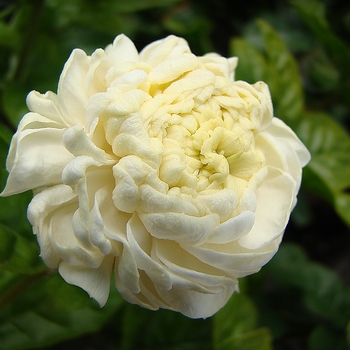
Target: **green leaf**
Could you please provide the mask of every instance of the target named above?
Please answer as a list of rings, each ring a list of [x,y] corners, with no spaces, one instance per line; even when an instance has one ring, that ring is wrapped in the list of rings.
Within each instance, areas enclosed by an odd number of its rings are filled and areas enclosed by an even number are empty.
[[[350,227],[350,194],[348,193],[341,193],[336,195],[335,200],[335,208],[337,212],[348,226]]]
[[[313,170],[327,185],[334,192],[340,191],[350,186],[350,136],[344,129],[329,116],[323,113],[310,113],[305,113],[296,130],[299,136],[308,148],[312,154],[312,159],[309,165]]]
[[[342,334],[337,334],[337,333],[322,325],[321,325],[314,328],[308,340],[308,350],[328,350],[330,349],[345,350],[349,349]]]
[[[290,53],[285,43],[271,26],[260,19],[257,23],[260,31],[263,37],[265,52],[269,69],[266,79],[271,91],[272,97],[275,103],[275,115],[279,118],[284,120],[290,125],[301,118],[301,113],[303,109],[304,99],[302,85],[300,75],[296,61]]]
[[[155,312],[133,305],[127,304],[123,314],[121,330],[121,350],[128,350],[138,349],[142,347],[147,349],[188,350],[211,350],[211,324],[210,319],[203,320],[203,319],[194,320],[176,312],[160,309]]]
[[[0,21],[0,46],[4,47],[8,47],[12,49],[13,50],[17,50],[20,46],[20,36],[18,32],[16,32],[15,28],[12,26],[3,22],[4,21]]]
[[[79,288],[69,285],[65,282],[55,273],[48,278],[42,279],[23,294],[14,302],[10,304],[0,312],[0,350],[18,350],[23,349],[38,348],[59,342],[63,340],[87,333],[98,331],[120,307],[124,301],[115,289],[111,293],[110,297],[104,308],[99,308],[96,302],[92,300]]]
[[[256,330],[257,318],[257,312],[253,303],[245,294],[235,293],[226,305],[214,317],[213,340],[214,348],[219,350],[228,349],[249,349],[264,350],[271,349],[271,337],[268,329],[262,328]]]
[[[28,109],[26,105],[26,97],[29,91],[21,85],[17,83],[9,84],[3,91],[1,104],[2,103],[5,113],[12,123],[12,127],[16,128],[20,120],[24,114],[28,112]]]
[[[65,11],[71,10],[71,14],[72,13],[84,10],[91,13],[98,12],[108,14],[108,12],[116,14],[120,12],[134,12],[147,9],[159,7],[166,7],[174,5],[182,0],[150,0],[146,1],[142,0],[136,0],[122,1],[118,0],[112,2],[108,0],[101,0],[97,2],[93,2],[86,0],[48,0],[47,2],[49,6],[59,10],[63,7]]]
[[[265,328],[260,328],[255,330],[241,334],[236,335],[225,339],[222,343],[219,343],[216,349],[221,350],[272,350],[272,341],[269,329]]]
[[[283,244],[274,258],[266,268],[270,271],[277,282],[289,290],[294,287],[301,291],[304,302],[310,311],[325,318],[332,322],[335,327],[345,328],[350,318],[350,289],[345,287],[339,276],[331,270],[321,265],[308,260],[306,255],[301,248],[296,245],[290,244]]]
[[[267,63],[262,53],[252,45],[246,41],[242,39],[232,39],[230,45],[230,52],[232,56],[236,56],[239,58],[238,65],[236,71],[236,79],[246,81],[252,84],[258,81],[267,81],[268,70]]]
[[[0,267],[2,263],[10,258],[14,249],[15,243],[15,237],[13,234],[9,234],[4,228],[0,226],[0,243],[1,241],[0,250]]]
[[[39,256],[39,252],[38,245],[26,239],[5,226],[0,225],[0,269],[21,273],[36,273],[45,270],[46,268]]]
[[[311,171],[322,183],[316,181],[317,188],[312,177],[304,177],[304,182],[306,186],[312,185],[318,194],[322,194],[328,199],[334,203],[336,211],[345,222],[350,226],[350,201],[349,196],[346,192],[350,187],[350,136],[344,129],[329,116],[323,113],[317,113],[305,112],[295,130],[312,154],[311,160],[308,166]]]
[[[296,9],[305,22],[311,29],[318,39],[324,46],[327,50],[330,56],[342,71],[342,78],[346,79],[350,77],[349,63],[350,59],[350,48],[338,37],[333,33],[326,19],[326,10],[325,3],[315,0],[310,0],[306,1],[300,0],[295,0],[290,2]]]

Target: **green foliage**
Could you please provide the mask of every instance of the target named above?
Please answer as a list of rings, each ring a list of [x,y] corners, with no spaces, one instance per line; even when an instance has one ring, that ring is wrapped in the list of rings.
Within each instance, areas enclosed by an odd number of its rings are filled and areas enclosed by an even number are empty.
[[[11,349],[15,350],[24,349],[37,348],[56,343],[64,339],[75,337],[79,335],[99,330],[102,326],[121,305],[122,301],[121,297],[115,292],[111,295],[105,308],[100,309],[96,302],[89,299],[87,295],[81,290],[67,284],[56,274],[52,275],[42,274],[33,277],[31,281],[26,280],[24,284],[20,285],[22,288],[27,287],[26,293],[23,293],[17,298],[16,303],[10,303],[3,307],[0,317],[0,349],[7,350]]]
[[[272,349],[271,338],[270,331],[266,328],[257,328],[257,311],[249,297],[244,294],[235,293],[231,298],[224,308],[219,311],[214,317],[213,337],[214,349],[219,350],[231,349],[234,350],[268,350]]]
[[[210,320],[192,320],[180,314],[165,310],[152,311],[141,309],[137,306],[127,305],[122,315],[121,334],[121,344],[120,348],[123,350],[131,350],[144,347],[149,349],[162,348],[172,350],[207,350],[211,349],[211,333],[211,325]]]
[[[39,253],[38,246],[34,243],[26,239],[20,235],[4,226],[0,226],[0,241],[2,242],[0,248],[0,269],[21,273],[30,274],[46,269],[44,265],[38,258]]]
[[[275,350],[296,348],[314,350],[350,348],[350,298],[349,281],[346,274],[339,274],[333,270],[347,264],[345,271],[349,271],[350,238],[345,226],[350,227],[350,143],[349,135],[350,117],[350,30],[340,27],[350,19],[350,10],[339,11],[331,1],[312,0],[274,1],[267,0],[232,8],[232,1],[162,0],[100,0],[20,0],[0,2],[0,163],[0,185],[3,189],[6,179],[5,160],[11,138],[20,119],[27,110],[24,99],[30,90],[55,91],[62,67],[73,48],[80,47],[90,54],[98,47],[105,47],[121,32],[130,36],[138,48],[171,33],[185,37],[196,54],[203,54],[209,51],[227,52],[240,58],[235,77],[253,83],[260,80],[267,82],[270,88],[276,115],[292,127],[311,152],[312,160],[304,170],[302,187],[294,217],[303,216],[290,230],[289,235],[297,244],[283,243],[275,258],[258,274],[241,281],[242,293],[233,295],[227,305],[212,318],[204,320],[191,320],[179,314],[164,310],[154,312],[124,303],[113,286],[108,304],[102,309],[81,290],[64,282],[57,273],[46,268],[39,256],[39,248],[26,217],[26,209],[31,198],[31,192],[0,199],[0,350],[74,348],[204,350],[208,349]],[[325,256],[304,244],[307,240],[313,248],[320,241],[327,250],[337,238],[337,251]],[[321,217],[317,209],[327,204],[328,210],[334,210],[344,223],[332,216]],[[344,232],[336,231],[340,226]]]
[[[326,49],[330,56],[341,70],[343,79],[348,80],[350,77],[349,61],[350,57],[350,48],[340,38],[335,35],[326,19],[326,8],[324,3],[316,0],[310,0],[306,1],[300,0],[294,0],[292,3],[306,23],[314,33],[318,39]]]
[[[277,305],[287,309],[295,315],[302,327],[311,329],[308,341],[310,349],[327,349],[330,343],[339,344],[333,348],[340,349],[346,349],[346,335],[349,319],[350,321],[350,289],[346,286],[335,272],[321,265],[309,260],[305,253],[299,246],[291,244],[286,244],[281,247],[279,252],[266,269],[269,274],[277,285],[277,289],[280,294],[273,296]],[[280,319],[284,319],[285,323],[290,322],[289,316],[279,314]],[[286,303],[294,303],[288,307],[283,305]],[[310,317],[314,315],[320,318]]]
[[[262,37],[265,52],[261,52],[251,44],[241,39],[234,39],[231,44],[232,52],[240,58],[241,66],[237,71],[237,78],[252,82],[262,80],[268,83],[275,106],[275,115],[284,120],[292,127],[310,151],[312,157],[304,178],[305,186],[323,196],[333,203],[336,210],[346,223],[350,223],[350,204],[349,196],[346,192],[350,187],[350,137],[348,132],[329,115],[325,113],[307,111],[304,105],[304,93],[300,75],[296,61],[283,41],[271,26],[260,20],[258,24]]]

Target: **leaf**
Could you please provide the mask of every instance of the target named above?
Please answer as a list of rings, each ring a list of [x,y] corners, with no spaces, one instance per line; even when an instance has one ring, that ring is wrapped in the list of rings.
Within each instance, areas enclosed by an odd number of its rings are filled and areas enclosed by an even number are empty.
[[[28,109],[26,105],[26,97],[29,91],[19,84],[18,83],[9,84],[3,91],[1,104],[2,103],[5,113],[11,122],[13,127],[16,128],[20,120],[24,114],[28,112]]]
[[[326,19],[326,10],[325,3],[315,0],[310,0],[306,1],[300,0],[295,0],[290,2],[293,5],[305,22],[311,29],[318,39],[325,47],[331,57],[342,71],[342,77],[346,79],[350,77],[349,63],[350,59],[350,48],[338,37],[333,33]]]
[[[230,337],[226,339],[215,348],[221,350],[272,350],[272,341],[270,333],[267,328],[259,328],[259,329]]]
[[[315,327],[312,332],[308,340],[308,350],[327,350],[331,349],[344,350],[348,349],[345,339],[340,335],[326,327],[322,325]]]
[[[85,10],[85,12],[91,12],[92,14],[97,11],[98,12],[104,13],[108,14],[108,12],[115,14],[121,12],[134,12],[147,9],[159,7],[166,7],[174,5],[182,0],[149,0],[147,1],[141,0],[117,1],[112,2],[108,0],[101,0],[97,2],[93,2],[86,0],[48,0],[49,6],[57,9],[64,8],[65,11],[71,10],[73,13],[79,9],[80,11]]]
[[[252,84],[258,81],[267,81],[268,70],[267,63],[262,53],[252,45],[246,41],[242,39],[233,39],[230,43],[230,51],[231,55],[235,55],[239,58],[238,65],[236,71],[236,79],[246,81]]]
[[[19,298],[0,312],[0,337],[1,341],[0,346],[0,350],[18,350],[23,349],[38,348],[59,342],[63,340],[87,333],[95,332],[101,328],[122,304],[123,300],[115,289],[111,292],[111,296],[104,308],[99,308],[96,302],[90,299],[85,292],[78,288],[67,284],[56,274],[53,274],[47,279],[42,279]]]
[[[328,115],[323,113],[317,113],[305,112],[295,130],[312,154],[312,157],[308,167],[315,176],[319,178],[327,189],[322,189],[322,185],[318,184],[318,193],[324,194],[326,198],[335,203],[335,209],[342,219],[350,226],[350,202],[349,195],[344,191],[348,191],[350,187],[350,136],[346,131]],[[304,182],[308,187],[308,182],[314,187],[313,178],[304,178]]]
[[[300,119],[304,104],[303,90],[300,75],[296,61],[290,53],[287,46],[272,27],[260,19],[257,23],[260,31],[263,37],[265,54],[266,54],[269,72],[266,76],[266,81],[270,88],[273,100],[275,101],[275,115],[279,118],[285,120],[289,125],[293,125],[296,121]]]
[[[350,227],[350,194],[348,193],[339,193],[335,198],[335,208],[337,212],[342,218],[349,227]]]
[[[16,32],[15,28],[12,26],[3,22],[4,21],[0,20],[0,46],[4,47],[8,47],[12,49],[13,50],[18,50],[20,46],[20,36],[18,32]]]
[[[154,349],[185,350],[210,350],[211,332],[211,319],[202,320],[202,319],[197,320],[191,319],[179,313],[167,310],[160,309],[155,312],[132,305],[127,305],[123,314],[121,330],[121,350],[131,350],[141,348]]]
[[[332,322],[334,326],[341,328],[345,328],[350,318],[350,289],[345,287],[339,276],[331,270],[321,265],[308,260],[306,255],[301,248],[293,244],[283,244],[274,258],[266,268],[271,272],[276,282],[285,287],[289,290],[294,287],[301,291],[304,302],[308,309],[314,313],[319,315]]]
[[[5,226],[0,225],[0,269],[21,273],[36,273],[45,270],[46,268],[39,256],[39,250],[37,244],[34,243],[26,239]]]
[[[264,328],[256,329],[257,319],[257,312],[251,300],[245,294],[235,293],[224,307],[214,316],[213,333],[213,338],[214,348],[218,350],[225,349],[249,349],[264,350],[271,349],[271,337],[268,329]]]
[[[10,258],[14,249],[15,243],[15,236],[6,232],[5,229],[0,226],[0,243],[1,241],[0,250],[0,267],[2,263]]]

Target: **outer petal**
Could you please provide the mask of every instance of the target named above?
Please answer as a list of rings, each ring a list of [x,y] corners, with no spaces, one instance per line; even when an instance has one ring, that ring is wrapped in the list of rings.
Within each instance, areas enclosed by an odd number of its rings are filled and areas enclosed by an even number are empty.
[[[236,277],[236,278],[250,274],[259,271],[262,266],[269,261],[278,248],[273,244],[265,249],[258,251],[242,249],[239,245],[235,243],[221,245],[207,244],[201,247],[187,246],[181,246],[187,251],[208,265],[221,269],[226,273]]]
[[[155,67],[155,66],[169,58],[183,55],[185,53],[190,53],[190,49],[187,43],[184,39],[171,35],[166,38],[161,40],[156,41],[145,47],[140,53],[140,60],[148,63],[150,66]]]
[[[116,37],[112,45],[108,46],[105,51],[108,57],[113,64],[113,66],[119,65],[124,62],[137,61],[139,60],[137,50],[133,42],[125,35],[121,34]]]
[[[176,275],[172,276],[173,286],[171,290],[165,290],[157,286],[157,289],[161,297],[170,305],[172,309],[182,313],[186,316],[193,318],[206,318],[211,316],[224,306],[234,291],[238,290],[237,285],[223,285],[224,291],[217,293],[203,293],[203,291],[198,291],[196,284],[192,283]]]
[[[33,231],[37,236],[41,252],[41,256],[47,265],[51,268],[57,268],[61,258],[54,250],[49,235],[50,225],[53,212],[58,208],[63,208],[68,205],[69,207],[73,204],[76,210],[78,203],[77,197],[69,186],[61,185],[57,185],[46,189],[34,196],[28,207],[28,218],[33,227]]]
[[[279,169],[270,167],[268,175],[256,192],[257,200],[257,209],[255,213],[256,219],[255,223],[251,231],[245,236],[240,238],[239,243],[242,247],[249,249],[257,249],[266,245],[273,241],[283,233],[288,221],[292,209],[295,202],[296,188],[296,184],[293,178],[287,173],[283,172]]]
[[[180,243],[197,245],[203,243],[206,239],[209,233],[219,222],[219,216],[214,214],[200,217],[195,217],[180,213],[150,213],[148,214],[139,214],[142,221],[147,229],[151,234],[153,236],[160,239],[169,239]]]
[[[63,128],[64,127],[71,125],[71,121],[65,120],[63,116],[59,110],[58,103],[59,105],[57,95],[49,91],[44,94],[41,94],[35,91],[31,91],[27,97],[27,105],[30,110],[37,113],[42,116],[60,124]]]
[[[267,131],[277,138],[279,142],[288,144],[290,148],[291,148],[297,153],[300,162],[300,166],[303,167],[309,162],[311,157],[310,153],[294,132],[291,128],[286,125],[283,121],[277,118],[273,118],[272,122]]]
[[[60,109],[66,118],[72,122],[72,125],[76,124],[84,126],[85,122],[85,116],[88,100],[87,74],[89,67],[90,57],[86,55],[84,51],[77,49],[72,52],[72,53],[65,65],[59,81],[58,90],[58,98]]]
[[[43,186],[47,186],[57,184],[61,182],[61,174],[63,169],[73,156],[66,150],[62,143],[64,129],[59,129],[47,128],[36,130],[26,130],[18,134],[13,140],[11,147],[16,149],[15,153],[10,150],[10,154],[7,165],[7,169],[10,173],[8,178],[7,183],[2,195],[7,196]]]
[[[103,261],[101,265],[97,268],[90,268],[83,266],[72,266],[68,265],[65,261],[61,262],[59,268],[59,272],[66,282],[78,286],[82,288],[93,298],[98,301],[101,307],[104,306],[108,298],[110,289],[110,282],[114,261],[114,256],[107,256]]]

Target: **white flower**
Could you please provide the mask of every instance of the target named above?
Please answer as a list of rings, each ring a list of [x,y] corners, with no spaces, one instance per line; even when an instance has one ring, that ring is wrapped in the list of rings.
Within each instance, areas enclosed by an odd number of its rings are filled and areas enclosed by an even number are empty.
[[[31,112],[24,116],[12,141],[7,161],[9,176],[3,197],[32,189],[35,195],[28,208],[28,216],[39,242],[42,257],[49,268],[57,268],[65,280],[84,289],[103,306],[108,298],[111,276],[114,271],[115,285],[125,299],[150,309],[166,308],[178,311],[192,318],[208,317],[220,309],[238,288],[238,278],[257,272],[276,253],[296,198],[301,180],[301,169],[310,159],[309,153],[290,128],[273,116],[271,100],[267,85],[260,81],[253,85],[233,79],[237,58],[227,59],[215,54],[198,57],[192,54],[185,40],[174,36],[152,43],[139,53],[127,37],[121,34],[106,50],[98,49],[90,57],[80,50],[74,50],[65,66],[59,82],[57,95],[51,92],[42,95],[34,91],[28,95],[27,103]]]

